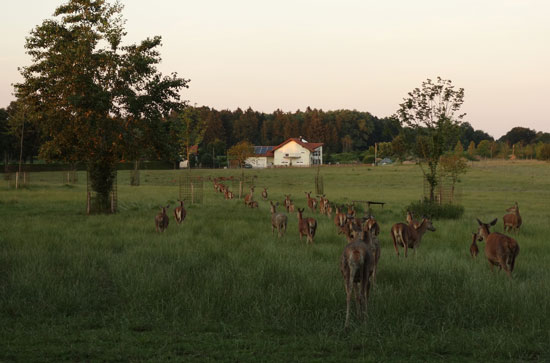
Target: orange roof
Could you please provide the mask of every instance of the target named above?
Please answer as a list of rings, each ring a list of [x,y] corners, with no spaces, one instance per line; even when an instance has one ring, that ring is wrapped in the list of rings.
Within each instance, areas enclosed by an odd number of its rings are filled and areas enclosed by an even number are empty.
[[[307,143],[303,142],[298,138],[289,138],[289,139],[285,141],[277,146],[274,147],[273,150],[274,151],[280,148],[290,142],[293,141],[312,152],[319,147],[325,145],[322,143]]]

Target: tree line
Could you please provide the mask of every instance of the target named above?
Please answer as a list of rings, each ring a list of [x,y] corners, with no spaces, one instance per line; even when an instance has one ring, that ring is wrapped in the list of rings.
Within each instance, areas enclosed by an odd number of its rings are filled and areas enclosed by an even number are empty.
[[[324,160],[331,162],[374,161],[374,145],[377,144],[378,156],[402,159],[413,156],[420,131],[402,124],[396,117],[379,118],[370,113],[353,110],[325,111],[308,107],[305,111],[285,112],[278,110],[271,113],[258,112],[252,109],[218,110],[208,107],[188,107],[184,111],[173,112],[162,120],[157,128],[146,133],[151,139],[146,142],[154,145],[153,149],[145,147],[146,140],[135,144],[135,150],[128,151],[121,156],[122,161],[134,161],[138,159],[163,160],[175,163],[183,159],[188,159],[188,152],[199,152],[192,160],[208,167],[226,155],[227,149],[245,140],[254,145],[278,145],[289,138],[301,136],[310,142],[324,142]],[[445,149],[455,151],[461,146],[466,157],[539,159],[546,160],[550,159],[546,144],[550,144],[550,134],[521,127],[515,127],[497,140],[482,130],[475,130],[467,121],[459,124]],[[14,101],[6,108],[0,108],[0,148],[4,164],[17,161],[21,151],[21,134],[23,130],[22,157],[24,161],[32,163],[39,155],[40,148],[49,139],[34,122],[26,122],[22,130],[24,116],[18,108],[18,102]]]

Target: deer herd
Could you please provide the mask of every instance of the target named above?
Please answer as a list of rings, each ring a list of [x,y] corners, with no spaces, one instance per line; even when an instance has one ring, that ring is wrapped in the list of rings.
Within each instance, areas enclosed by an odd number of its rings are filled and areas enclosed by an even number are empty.
[[[351,298],[355,295],[357,316],[366,316],[369,293],[376,281],[376,274],[381,248],[379,238],[380,226],[375,218],[369,214],[362,217],[357,217],[354,204],[341,205],[331,204],[325,195],[319,195],[317,199],[311,196],[312,192],[305,192],[306,202],[311,213],[318,213],[333,220],[338,234],[343,234],[347,242],[340,257],[340,269],[344,282],[346,297],[346,306],[345,327],[349,328]],[[473,259],[479,255],[478,242],[485,241],[484,251],[492,272],[495,266],[504,270],[511,279],[514,268],[515,260],[519,253],[519,245],[515,239],[504,234],[489,231],[497,222],[496,218],[488,224],[476,219],[478,224],[477,231],[472,233],[472,238],[469,250]],[[390,232],[396,254],[399,258],[399,249],[404,248],[404,256],[408,257],[408,250],[412,248],[415,255],[426,231],[436,231],[430,218],[426,217],[416,220],[412,212],[407,210],[406,223],[398,222],[391,227]],[[318,224],[316,218],[304,216],[305,208],[296,208],[290,194],[286,194],[282,204],[287,213],[296,213],[298,221],[298,232],[301,242],[304,236],[307,244],[313,244]],[[264,201],[269,201],[271,219],[272,233],[277,232],[278,237],[283,237],[287,232],[288,217],[285,213],[277,212],[278,203],[268,199],[268,188],[264,186],[261,196]],[[507,210],[503,218],[504,231],[517,233],[522,223],[518,204],[517,202]],[[167,205],[155,217],[156,232],[162,233],[168,226],[169,219],[166,213]],[[225,199],[234,199],[234,194],[218,179],[214,179],[214,189],[224,195]],[[248,193],[243,198],[245,206],[252,208],[259,208],[258,201],[254,200],[255,186],[251,186]],[[184,202],[180,200],[180,205],[173,210],[176,223],[181,224],[186,216]]]

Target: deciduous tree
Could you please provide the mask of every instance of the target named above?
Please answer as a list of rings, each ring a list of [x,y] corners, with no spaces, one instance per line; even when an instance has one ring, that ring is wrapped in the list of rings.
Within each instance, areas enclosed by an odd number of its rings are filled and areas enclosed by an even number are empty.
[[[19,98],[24,100],[34,114],[47,139],[39,152],[44,159],[68,162],[79,161],[86,163],[90,173],[91,187],[97,194],[100,208],[106,209],[115,174],[116,165],[124,152],[133,153],[132,147],[138,144],[155,136],[160,117],[173,109],[182,108],[178,91],[187,85],[188,81],[177,77],[175,73],[164,78],[155,67],[161,61],[157,48],[160,44],[160,37],[146,40],[137,45],[123,46],[122,39],[125,34],[121,13],[122,7],[118,2],[112,5],[104,0],[69,0],[55,10],[53,19],[45,20],[32,31],[26,42],[27,53],[32,57],[32,64],[21,69],[24,81],[16,85],[16,91]]]
[[[465,114],[456,114],[462,105],[464,96],[464,88],[455,89],[450,80],[445,80],[439,77],[434,82],[430,79],[422,83],[422,87],[409,92],[403,103],[401,103],[396,115],[402,124],[416,129],[419,136],[419,143],[416,149],[420,160],[420,166],[430,187],[430,201],[434,201],[434,190],[438,182],[438,164],[441,156],[445,152],[450,140],[454,140],[457,135],[457,128]]]

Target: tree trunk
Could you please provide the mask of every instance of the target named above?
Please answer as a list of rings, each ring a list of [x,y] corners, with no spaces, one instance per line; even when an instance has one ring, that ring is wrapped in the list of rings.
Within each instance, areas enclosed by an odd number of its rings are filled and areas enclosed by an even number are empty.
[[[96,194],[96,204],[98,211],[103,213],[111,211],[110,204],[111,202],[110,197],[116,173],[116,168],[114,164],[108,161],[100,160],[101,161],[90,162],[88,166],[91,184],[91,188]]]

